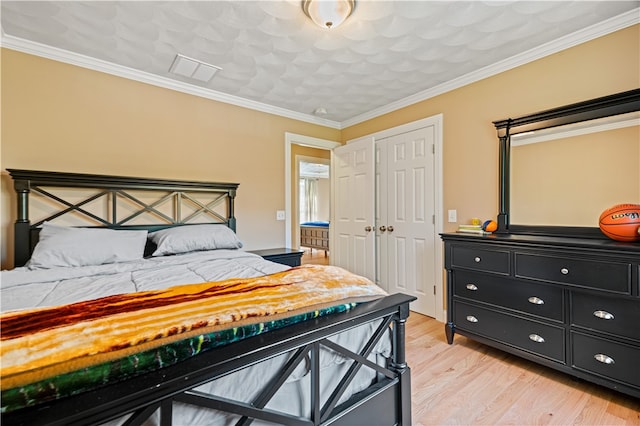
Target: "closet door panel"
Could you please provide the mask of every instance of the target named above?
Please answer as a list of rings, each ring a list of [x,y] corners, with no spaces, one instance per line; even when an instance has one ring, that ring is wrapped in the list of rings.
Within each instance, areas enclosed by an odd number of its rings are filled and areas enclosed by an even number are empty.
[[[435,267],[430,260],[435,257],[434,228],[432,221],[434,210],[433,194],[426,189],[433,187],[433,128],[424,128],[390,137],[377,142],[378,161],[377,166],[378,186],[386,189],[378,191],[379,197],[385,197],[378,201],[377,231],[380,241],[379,252],[386,249],[386,262],[387,274],[381,273],[381,277],[387,277],[389,291],[394,292],[403,292],[419,297],[412,305],[412,309],[427,315],[434,315],[435,307],[434,287],[435,283]],[[386,268],[384,264],[380,266],[381,272]],[[380,256],[382,263],[385,259]]]
[[[374,220],[374,181],[375,177],[374,148],[372,140],[362,139],[334,149],[334,173],[333,177],[334,211],[333,229],[336,246],[331,255],[333,264],[344,268],[373,280],[375,279],[375,242],[373,230]]]

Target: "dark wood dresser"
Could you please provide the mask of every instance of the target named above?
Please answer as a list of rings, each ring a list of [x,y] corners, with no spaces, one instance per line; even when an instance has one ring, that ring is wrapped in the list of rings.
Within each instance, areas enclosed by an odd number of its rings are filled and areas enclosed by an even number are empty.
[[[442,235],[445,248],[445,266],[447,273],[447,340],[451,344],[456,333],[570,374],[640,398],[640,243],[621,243],[600,239],[552,237],[517,235],[491,235],[481,236],[451,233]]]

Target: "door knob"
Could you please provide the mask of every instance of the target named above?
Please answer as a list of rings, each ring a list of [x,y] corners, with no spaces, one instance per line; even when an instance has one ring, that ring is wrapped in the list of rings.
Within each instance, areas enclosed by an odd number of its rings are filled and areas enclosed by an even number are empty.
[[[388,226],[387,229],[389,233],[390,231],[390,233],[394,231],[394,227],[392,226]]]
[[[383,225],[379,227],[380,232],[384,232],[388,229]]]
[[[370,232],[372,231],[372,227],[371,226],[367,226],[364,228],[366,232]]]

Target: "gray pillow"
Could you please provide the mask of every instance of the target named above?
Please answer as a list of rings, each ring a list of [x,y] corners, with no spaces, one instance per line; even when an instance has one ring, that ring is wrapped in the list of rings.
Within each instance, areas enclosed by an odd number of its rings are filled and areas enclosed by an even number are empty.
[[[42,226],[39,236],[39,240],[28,263],[29,269],[39,269],[59,267],[86,266],[129,261],[142,259],[147,236],[147,230],[117,230],[93,228],[82,228],[58,226],[45,222]]]
[[[168,228],[158,231],[149,234],[149,238],[157,245],[157,249],[153,252],[152,256],[158,256],[185,253],[195,251],[222,249],[237,249],[242,247],[242,243],[233,231],[225,225],[209,224],[204,224],[200,225],[188,225]]]

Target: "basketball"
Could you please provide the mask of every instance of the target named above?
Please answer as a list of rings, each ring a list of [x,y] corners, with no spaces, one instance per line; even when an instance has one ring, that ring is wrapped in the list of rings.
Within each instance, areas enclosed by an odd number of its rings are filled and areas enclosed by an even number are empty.
[[[618,204],[602,212],[599,219],[599,226],[601,231],[608,237],[617,241],[627,242],[640,241],[640,204]]]
[[[487,231],[488,232],[492,232],[497,230],[497,224],[495,221],[491,220],[488,220],[484,222],[482,226],[483,230]]]

